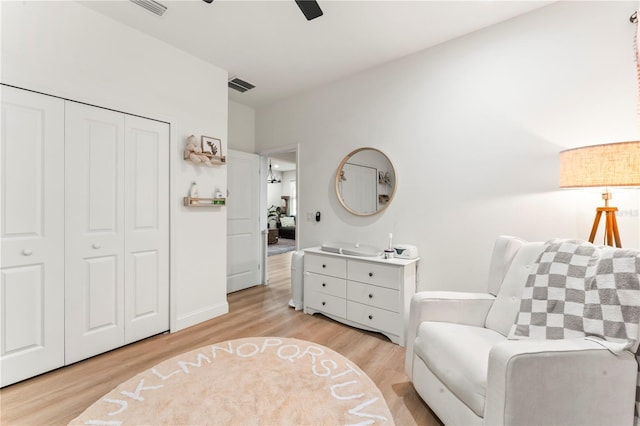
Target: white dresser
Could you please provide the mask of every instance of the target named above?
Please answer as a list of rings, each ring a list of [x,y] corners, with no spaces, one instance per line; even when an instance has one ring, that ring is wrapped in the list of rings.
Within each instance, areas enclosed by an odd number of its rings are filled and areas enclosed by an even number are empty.
[[[318,248],[304,249],[304,312],[308,314],[320,313],[348,325],[385,334],[392,342],[405,346],[405,325],[408,320],[410,299],[416,290],[417,276],[417,263],[419,259],[408,260],[400,259],[384,259],[380,257],[365,257],[351,256],[329,253]]]

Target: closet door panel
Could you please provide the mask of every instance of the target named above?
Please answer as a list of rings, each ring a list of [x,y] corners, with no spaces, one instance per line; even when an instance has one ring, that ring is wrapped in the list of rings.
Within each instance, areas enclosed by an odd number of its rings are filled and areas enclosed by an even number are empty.
[[[63,365],[64,361],[64,128],[64,102],[59,99],[1,85],[0,96],[2,100],[1,117],[2,152],[0,158],[0,183],[2,207],[0,239],[0,386],[5,386]]]
[[[125,254],[126,293],[125,298],[125,341],[129,343],[169,329],[169,214],[169,128],[168,124],[138,117],[125,116],[126,127],[125,179],[126,183]]]
[[[124,185],[124,114],[72,102],[66,102],[66,109],[66,260],[65,308],[66,312],[66,347],[65,360],[67,364],[101,353],[124,344]]]
[[[20,327],[7,327],[3,334],[4,353],[13,353],[27,348],[42,347],[44,343],[43,328],[42,330],[44,308],[43,275],[44,269],[42,264],[6,268],[2,268],[2,280],[3,300],[11,301],[11,303],[3,304],[3,315],[8,325],[20,324]],[[31,308],[25,311],[24,307]]]
[[[117,328],[118,324],[118,314],[119,310],[118,303],[118,261],[117,256],[104,256],[102,257],[85,259],[85,278],[84,282],[87,288],[84,289],[87,318],[86,330],[90,332],[96,332],[102,329]]]

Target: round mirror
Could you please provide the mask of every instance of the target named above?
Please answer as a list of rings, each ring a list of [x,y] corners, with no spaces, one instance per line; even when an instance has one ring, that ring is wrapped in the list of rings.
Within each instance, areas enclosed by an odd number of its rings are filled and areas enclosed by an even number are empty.
[[[396,174],[392,163],[384,153],[375,148],[365,147],[353,151],[344,158],[338,167],[335,178],[335,188],[337,196],[342,205],[351,213],[362,216],[368,216],[378,213],[386,208],[390,203],[394,195],[396,187]]]

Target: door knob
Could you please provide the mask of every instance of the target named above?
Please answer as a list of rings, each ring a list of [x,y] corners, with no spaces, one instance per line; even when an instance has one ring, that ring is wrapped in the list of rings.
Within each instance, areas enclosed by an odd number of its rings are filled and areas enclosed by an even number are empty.
[[[22,254],[25,256],[29,256],[33,254],[32,250],[28,249],[24,249],[22,252]]]
[[[98,243],[94,243],[92,246],[93,249],[100,249],[101,247],[102,246]]]

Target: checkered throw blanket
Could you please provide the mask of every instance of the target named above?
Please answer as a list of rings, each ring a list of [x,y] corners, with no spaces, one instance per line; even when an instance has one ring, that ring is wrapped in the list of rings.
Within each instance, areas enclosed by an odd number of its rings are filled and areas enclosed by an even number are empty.
[[[535,264],[525,286],[518,315],[509,335],[510,339],[536,338],[545,339],[589,338],[597,341],[615,353],[635,349],[639,338],[640,308],[640,251],[600,246],[578,240],[553,240],[548,242]],[[635,425],[640,426],[640,366],[639,368],[636,392]],[[640,348],[636,353],[636,358],[640,365]]]

